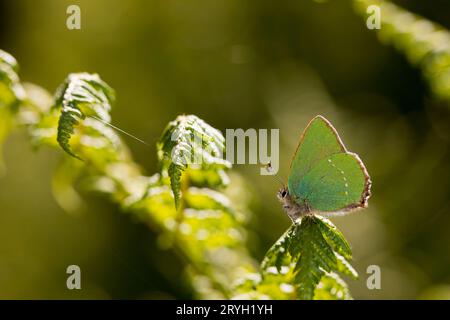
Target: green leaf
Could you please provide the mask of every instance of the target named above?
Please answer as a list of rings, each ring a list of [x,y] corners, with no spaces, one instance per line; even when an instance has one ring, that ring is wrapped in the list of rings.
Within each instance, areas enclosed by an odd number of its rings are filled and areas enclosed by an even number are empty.
[[[72,151],[70,140],[75,131],[75,129],[83,120],[84,129],[91,133],[96,133],[101,136],[107,137],[111,141],[115,136],[105,124],[110,123],[110,115],[111,105],[115,99],[114,91],[96,74],[80,73],[75,73],[69,75],[65,81],[57,90],[55,94],[55,107],[61,108],[61,114],[58,124],[57,140],[62,149],[75,158],[82,159]],[[97,121],[86,121],[88,117]]]
[[[175,201],[176,208],[180,207],[180,200],[182,193],[181,181],[183,172],[187,169],[193,170],[193,175],[198,179],[200,178],[194,172],[199,171],[205,172],[210,171],[216,173],[214,177],[219,179],[223,184],[226,178],[223,173],[223,169],[231,167],[230,163],[224,159],[225,140],[222,134],[216,129],[194,115],[183,115],[168,124],[161,137],[157,145],[158,157],[163,171],[166,170],[170,178],[171,186]],[[210,181],[211,175],[204,181]]]

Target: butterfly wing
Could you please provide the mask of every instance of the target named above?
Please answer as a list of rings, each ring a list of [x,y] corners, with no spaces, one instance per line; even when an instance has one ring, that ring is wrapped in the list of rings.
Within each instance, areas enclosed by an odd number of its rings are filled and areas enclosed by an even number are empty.
[[[291,163],[290,172],[288,179],[288,187],[291,194],[296,194],[296,190],[300,182],[303,178],[313,167],[317,162],[326,158],[334,154],[346,152],[346,150],[337,133],[333,126],[323,116],[317,116],[311,120],[301,136],[300,141]]]
[[[357,155],[352,153],[347,152],[332,155],[325,159],[320,160],[304,177],[298,186],[299,200],[306,202],[312,211],[320,213],[332,212],[335,213],[354,209],[366,206],[368,197],[370,196],[370,186],[371,182],[366,169]]]
[[[323,116],[316,116],[308,125],[303,134],[291,165],[291,170],[288,180],[288,188],[290,193],[298,203],[302,204],[306,203],[311,210],[317,212],[327,212],[346,211],[356,208],[366,206],[370,191],[370,179],[363,164],[357,155],[347,151],[334,127]]]

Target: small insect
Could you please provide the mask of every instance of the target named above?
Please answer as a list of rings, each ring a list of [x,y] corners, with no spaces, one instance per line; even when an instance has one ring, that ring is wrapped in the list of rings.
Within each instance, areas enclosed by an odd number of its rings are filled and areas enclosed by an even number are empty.
[[[287,214],[294,222],[302,216],[317,214],[327,216],[341,214],[360,208],[366,207],[370,196],[371,181],[368,173],[363,163],[357,154],[347,151],[337,132],[328,120],[321,116],[315,116],[304,130],[290,166],[290,172],[287,183],[278,192],[277,196]]]

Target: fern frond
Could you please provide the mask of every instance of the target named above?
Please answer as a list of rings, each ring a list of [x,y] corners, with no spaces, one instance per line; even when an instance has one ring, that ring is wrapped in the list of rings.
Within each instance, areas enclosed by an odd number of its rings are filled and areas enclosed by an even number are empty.
[[[183,115],[168,124],[161,137],[157,145],[158,157],[163,170],[166,169],[171,181],[171,186],[175,201],[176,208],[180,207],[181,187],[181,178],[184,171],[189,168],[194,170],[199,169],[203,171],[211,170],[223,185],[225,179],[223,169],[231,167],[230,163],[223,158],[225,147],[225,140],[222,133],[194,115]]]
[[[27,98],[20,111],[19,116],[20,125],[25,125],[31,138],[31,143],[34,148],[38,148],[44,145],[53,147],[58,146],[57,138],[57,130],[59,115],[59,110],[53,109],[52,108],[54,104],[53,95],[41,87],[30,83],[25,83],[23,86],[26,92]]]
[[[230,201],[224,194],[209,188],[204,188],[190,187],[186,199],[186,203],[187,207],[196,209],[197,210],[204,210],[208,209],[219,210],[225,212],[234,218],[237,219],[236,213],[231,204]]]
[[[346,240],[343,235],[331,221],[321,216],[316,216],[316,223],[324,238],[332,248],[336,252],[348,260],[352,260],[352,252],[350,246]]]
[[[25,99],[25,92],[20,82],[18,75],[19,67],[17,62],[13,56],[2,50],[0,50],[0,108],[5,108],[9,107],[13,110],[17,109],[18,104]]]
[[[179,208],[180,203],[181,189],[181,180],[182,172],[184,171],[185,167],[177,164],[175,163],[171,163],[168,168],[168,174],[170,178],[170,183],[172,190],[174,198],[175,206],[177,208]]]
[[[351,300],[352,298],[349,291],[347,284],[335,273],[326,273],[322,278],[315,290],[314,296],[314,300]]]
[[[336,260],[336,271],[351,277],[351,278],[356,279],[358,278],[358,274],[357,272],[350,263],[349,261],[342,256],[335,252]]]
[[[190,270],[189,275],[194,278],[200,277],[199,269],[203,270],[203,274],[208,274],[208,279],[213,282],[212,286],[219,288],[220,298],[227,297],[232,289],[232,282],[238,277],[237,273],[247,270],[254,272],[254,265],[245,248],[245,233],[238,219],[238,215],[231,206],[231,201],[223,194],[209,188],[188,187],[184,191],[184,204],[182,208],[183,217],[182,221],[177,221],[178,213],[173,203],[173,198],[169,178],[160,180],[149,188],[145,197],[134,203],[130,210],[137,212],[144,221],[151,221],[150,224],[158,228],[160,232],[159,243],[162,248],[169,248],[176,244],[183,254],[191,261],[195,262]],[[204,286],[199,284],[199,292],[204,291]],[[211,297],[212,292],[208,291],[207,295]],[[194,286],[198,282],[193,280]]]
[[[336,269],[337,263],[333,250],[328,244],[324,238],[320,230],[317,226],[317,218],[306,216],[301,220],[300,224],[296,226],[295,233],[292,238],[288,249],[291,256],[296,261],[295,270],[295,280],[297,284],[297,294],[299,299],[306,300],[312,299],[314,295],[314,290],[325,272],[330,272]]]
[[[19,80],[18,73],[19,68],[16,59],[4,51],[0,50],[0,171],[3,171],[3,158],[2,147],[3,143],[13,126],[14,122],[13,113],[17,111],[19,105],[25,98],[25,92]]]
[[[106,137],[110,140],[114,137],[110,129],[103,123],[109,123],[111,106],[115,99],[115,95],[113,89],[102,80],[97,74],[79,73],[75,73],[69,75],[62,85],[58,88],[55,94],[55,108],[61,108],[61,113],[58,124],[57,140],[62,149],[75,158],[82,159],[72,151],[70,140],[75,131],[75,127],[83,121],[83,127],[96,135]]]
[[[261,269],[263,274],[268,272],[271,267],[275,267],[278,272],[281,272],[281,268],[284,266],[289,265],[290,261],[288,259],[287,253],[290,246],[290,241],[294,235],[296,226],[293,225],[282,235],[268,251],[265,256],[261,264]]]
[[[283,267],[291,269],[286,276],[281,276],[280,281],[288,281],[294,284],[296,288],[297,298],[309,300],[315,298],[319,285],[324,278],[331,273],[338,272],[356,278],[357,274],[349,262],[352,255],[350,247],[340,231],[326,218],[317,216],[305,216],[296,224],[292,225],[267,253],[262,263],[261,268],[263,275],[272,273],[271,268],[275,267],[279,274],[280,274]],[[327,279],[328,283],[332,280]]]
[[[381,41],[392,45],[406,56],[411,64],[422,69],[423,74],[428,81],[432,94],[437,98],[444,101],[450,106],[450,31],[439,25],[423,17],[412,13],[407,10],[388,1],[380,0],[354,0],[354,5],[356,9],[360,14],[365,16],[367,7],[371,5],[378,5],[381,9],[381,28],[379,31],[379,36]]]

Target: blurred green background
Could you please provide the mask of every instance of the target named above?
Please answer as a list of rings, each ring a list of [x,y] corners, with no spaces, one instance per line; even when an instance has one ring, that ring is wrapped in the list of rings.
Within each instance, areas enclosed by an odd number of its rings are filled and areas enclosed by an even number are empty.
[[[81,71],[96,72],[116,90],[119,99],[112,112],[114,124],[154,145],[168,121],[183,113],[195,114],[217,128],[280,128],[281,144],[280,175],[285,178],[299,136],[311,117],[321,113],[334,124],[349,149],[358,153],[366,164],[373,181],[373,193],[369,209],[347,216],[333,219],[353,246],[354,264],[360,275],[359,281],[347,281],[355,299],[377,299],[450,298],[450,145],[449,110],[431,98],[420,70],[411,66],[403,55],[379,42],[375,32],[366,28],[364,19],[355,14],[350,1],[287,0],[282,3],[274,1],[200,0],[130,1],[2,0],[0,4],[0,48],[12,54],[20,63],[22,80],[39,84],[52,92],[68,73]],[[85,194],[83,208],[69,215],[56,204],[51,192],[51,176],[63,152],[46,149],[33,153],[25,133],[18,131],[8,139],[4,151],[7,170],[0,178],[0,298],[189,298],[193,296],[183,281],[181,262],[169,251],[161,251],[155,243],[156,235],[101,197]],[[287,228],[290,222],[275,197],[279,185],[273,178],[259,175],[259,166],[240,166],[234,168],[246,179],[254,217],[250,223],[249,249],[259,261],[268,248]],[[410,0],[396,3],[450,29],[450,4],[448,0],[430,1]],[[124,137],[137,161],[149,174],[156,171],[156,150]],[[82,271],[82,291],[66,290],[66,266],[78,264]],[[368,290],[366,286],[366,267],[372,264],[380,265],[382,273],[382,290]],[[81,30],[67,30],[66,9],[71,3],[81,6]]]

